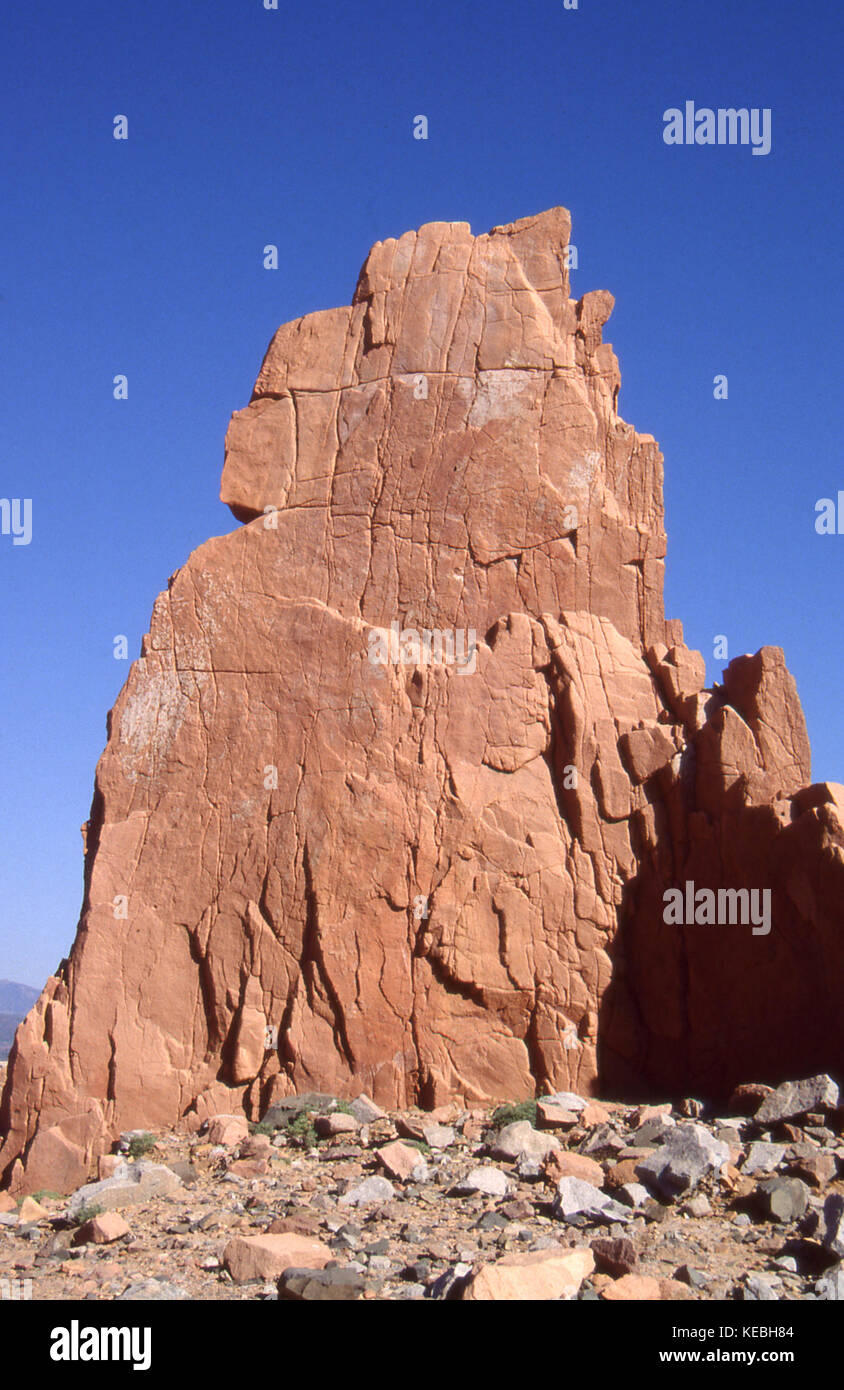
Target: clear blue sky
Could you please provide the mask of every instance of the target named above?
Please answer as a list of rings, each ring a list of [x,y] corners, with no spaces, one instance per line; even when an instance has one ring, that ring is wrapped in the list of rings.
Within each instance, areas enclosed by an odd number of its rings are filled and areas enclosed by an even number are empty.
[[[841,6],[834,0],[583,0],[575,12],[558,0],[303,5],[286,0],[272,13],[258,0],[81,0],[9,6],[3,22],[0,248],[0,497],[32,497],[34,534],[29,547],[0,536],[2,715],[0,722],[0,976],[40,985],[72,943],[82,893],[82,824],[111,706],[129,668],[112,657],[115,634],[126,634],[135,658],[157,593],[197,544],[236,525],[216,497],[228,415],[247,402],[266,344],[279,322],[348,301],[370,243],[432,220],[467,220],[477,232],[560,203],[571,209],[580,259],[573,292],[610,288],[618,302],[606,334],[622,361],[621,413],[664,448],[669,542],[667,606],[718,677],[712,639],[725,633],[731,655],[781,644],[802,696],[814,749],[814,778],[844,781],[842,674],[844,537],[815,534],[815,501],[844,488],[841,442]],[[772,109],[772,153],[760,157],[741,147],[668,147],[662,139],[664,109],[705,105]],[[282,268],[266,272],[260,252],[276,242]],[[129,116],[129,141],[112,139],[114,115]],[[112,399],[113,376],[128,375],[129,400]],[[429,117],[428,142],[411,137],[416,114]],[[715,374],[728,375],[729,400],[713,400]]]

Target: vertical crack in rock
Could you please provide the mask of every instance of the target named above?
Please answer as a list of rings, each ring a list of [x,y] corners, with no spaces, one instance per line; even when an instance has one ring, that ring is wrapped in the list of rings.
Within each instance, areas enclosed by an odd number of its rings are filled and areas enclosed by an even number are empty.
[[[300,962],[302,976],[308,995],[308,1003],[312,1009],[318,1006],[320,993],[328,1004],[331,1015],[331,1023],[337,1045],[351,1074],[355,1069],[355,1060],[348,1036],[341,1001],[332,981],[323,952],[320,936],[319,910],[310,862],[308,846],[306,841],[303,852],[303,866],[305,877],[306,920]]]

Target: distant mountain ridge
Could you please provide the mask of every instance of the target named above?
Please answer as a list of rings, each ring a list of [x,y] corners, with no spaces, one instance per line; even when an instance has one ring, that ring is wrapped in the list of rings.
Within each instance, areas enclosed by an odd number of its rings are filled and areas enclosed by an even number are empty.
[[[0,980],[0,1061],[5,1060],[9,1053],[17,1026],[38,998],[38,990],[19,983],[7,980]]]
[[[3,979],[0,982],[0,1013],[12,1013],[19,1011],[22,1018],[38,997],[38,990],[29,986]]]

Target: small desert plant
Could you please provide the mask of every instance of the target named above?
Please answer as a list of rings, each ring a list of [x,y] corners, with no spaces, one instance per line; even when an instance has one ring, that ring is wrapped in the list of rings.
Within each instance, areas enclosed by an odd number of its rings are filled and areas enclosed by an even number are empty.
[[[81,1226],[90,1220],[101,1214],[103,1209],[95,1203],[86,1203],[78,1208],[71,1218],[72,1225]]]
[[[129,1158],[136,1159],[143,1157],[154,1149],[156,1142],[156,1136],[150,1133],[143,1133],[132,1137],[129,1143],[128,1152]]]
[[[250,1134],[255,1135],[261,1135],[272,1136],[276,1131],[276,1127],[265,1121],[249,1122],[249,1126]]]
[[[288,1123],[287,1136],[300,1140],[304,1147],[315,1147],[319,1141],[314,1127],[312,1114],[303,1111]]]
[[[522,1102],[506,1103],[501,1105],[493,1112],[492,1121],[495,1126],[502,1128],[513,1123],[528,1120],[533,1126],[536,1122],[537,1110],[537,1104],[535,1100],[527,1100]]]

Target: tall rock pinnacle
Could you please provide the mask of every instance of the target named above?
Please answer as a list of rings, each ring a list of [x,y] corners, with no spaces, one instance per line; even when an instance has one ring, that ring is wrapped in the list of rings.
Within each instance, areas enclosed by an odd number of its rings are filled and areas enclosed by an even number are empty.
[[[523,1097],[548,1088],[590,1093],[724,1091],[735,1083],[842,1066],[844,1031],[838,1003],[844,978],[844,787],[810,785],[810,750],[795,688],[778,648],[732,661],[721,686],[705,691],[704,661],[664,617],[662,458],[655,442],[618,416],[619,364],[602,336],[614,299],[602,290],[571,300],[566,265],[570,215],[558,208],[474,238],[466,224],[433,223],[372,248],[350,306],[311,314],[277,330],[249,402],[229,426],[221,494],[242,526],[199,547],[156,602],[143,649],[112,712],[87,833],[84,905],[74,949],[17,1033],[0,1112],[0,1167],[15,1190],[79,1185],[113,1133],[241,1109],[256,1119],[273,1100],[301,1089],[370,1094],[384,1105]],[[665,896],[689,888],[770,904],[767,922],[671,920]]]

